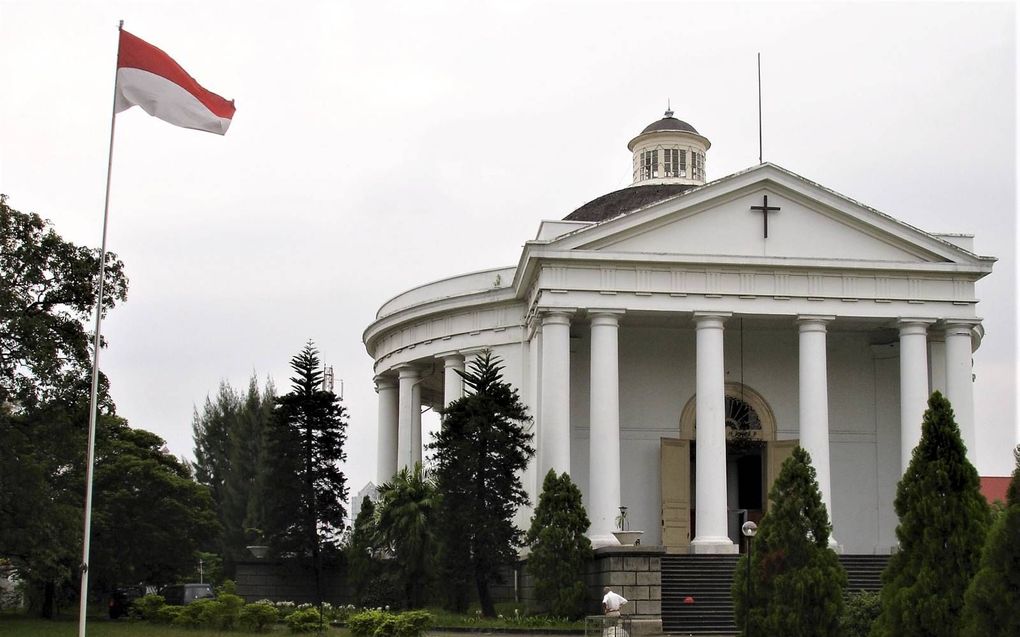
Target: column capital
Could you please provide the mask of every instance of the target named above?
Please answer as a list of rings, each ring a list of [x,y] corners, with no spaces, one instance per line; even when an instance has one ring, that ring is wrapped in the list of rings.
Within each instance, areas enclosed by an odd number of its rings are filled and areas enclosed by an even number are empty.
[[[834,321],[836,317],[833,315],[823,315],[799,314],[795,321],[803,330],[806,325],[813,325],[820,326],[824,331],[826,323],[827,324]]]
[[[374,378],[377,393],[381,389],[392,389],[397,387],[397,381],[391,377],[379,375]]]
[[[941,327],[945,335],[964,335],[971,336],[974,328],[982,324],[981,319],[945,319],[938,322],[937,327]]]
[[[576,312],[576,308],[545,308],[539,310],[542,325],[569,325],[573,316]]]
[[[693,318],[696,323],[697,330],[706,329],[721,329],[725,321],[732,316],[732,312],[698,311],[693,312]]]
[[[625,310],[619,309],[596,309],[590,308],[587,311],[592,326],[600,325],[605,326],[618,326],[621,317],[625,314]]]
[[[399,379],[416,378],[420,377],[420,370],[417,366],[410,364],[402,364],[393,368],[398,372]]]
[[[463,362],[465,358],[464,352],[455,350],[440,353],[435,355],[435,358],[442,359],[446,367],[458,364]]]
[[[910,335],[926,335],[929,326],[933,325],[937,321],[934,319],[926,318],[901,317],[895,322],[901,336]]]

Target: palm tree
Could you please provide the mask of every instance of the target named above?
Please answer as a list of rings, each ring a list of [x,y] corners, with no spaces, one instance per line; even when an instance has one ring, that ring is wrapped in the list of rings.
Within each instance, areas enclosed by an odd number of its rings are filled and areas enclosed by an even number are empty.
[[[404,588],[406,603],[409,608],[423,607],[425,586],[433,571],[434,556],[436,551],[433,529],[434,516],[438,503],[436,488],[432,479],[419,462],[411,472],[406,467],[379,488],[380,498],[378,528],[378,542],[394,556]]]

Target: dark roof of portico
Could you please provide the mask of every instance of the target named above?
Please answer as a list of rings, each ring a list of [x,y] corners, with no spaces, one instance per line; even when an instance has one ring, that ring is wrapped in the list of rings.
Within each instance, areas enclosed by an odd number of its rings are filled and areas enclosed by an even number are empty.
[[[672,198],[699,186],[691,184],[651,184],[632,186],[603,195],[583,205],[566,216],[563,220],[572,221],[578,221],[601,222],[645,207]]]

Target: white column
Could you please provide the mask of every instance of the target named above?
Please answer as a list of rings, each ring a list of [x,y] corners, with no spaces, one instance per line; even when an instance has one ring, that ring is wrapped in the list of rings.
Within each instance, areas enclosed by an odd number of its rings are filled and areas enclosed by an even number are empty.
[[[976,434],[974,420],[972,371],[972,353],[971,336],[973,325],[969,322],[947,322],[945,327],[946,395],[951,404],[963,441],[967,448],[968,459],[976,464]]]
[[[543,341],[542,352],[542,395],[541,400],[542,422],[542,463],[538,480],[541,484],[550,468],[558,474],[570,471],[570,365],[569,336],[571,311],[548,311],[542,318]]]
[[[619,391],[619,367],[618,344],[619,317],[624,312],[617,310],[589,310],[591,322],[590,423],[589,465],[589,516],[591,525],[588,533],[594,547],[619,544],[612,532],[615,527],[615,519],[621,504]]]
[[[420,374],[418,369],[410,366],[399,367],[399,408],[398,431],[399,437],[397,446],[398,452],[397,469],[413,468],[416,463],[421,461],[421,411],[420,388]]]
[[[823,503],[832,522],[832,511],[827,379],[826,325],[835,318],[831,316],[800,316],[797,321],[799,326],[799,411],[800,445],[809,453],[815,469]],[[835,549],[837,545],[834,534],[829,537],[829,545]]]
[[[380,376],[375,379],[378,397],[378,426],[377,473],[376,482],[377,486],[389,481],[396,472],[398,450],[398,394],[397,383],[391,379],[385,378]]]
[[[901,473],[905,472],[910,462],[913,450],[920,441],[923,416],[929,395],[928,380],[929,380],[927,354],[927,327],[933,321],[922,319],[900,319],[899,324],[900,346],[900,410],[901,438]]]
[[[736,553],[737,549],[728,536],[727,503],[724,351],[723,324],[729,313],[694,312],[697,329],[696,346],[696,534],[690,545],[694,553]]]
[[[444,407],[461,398],[464,394],[464,386],[463,379],[457,372],[463,372],[465,369],[465,363],[464,356],[458,353],[448,353],[440,355],[444,362]]]

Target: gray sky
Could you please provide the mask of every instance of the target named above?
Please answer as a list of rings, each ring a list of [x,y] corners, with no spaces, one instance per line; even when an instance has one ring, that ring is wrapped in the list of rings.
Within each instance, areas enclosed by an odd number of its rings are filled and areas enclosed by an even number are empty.
[[[50,218],[65,239],[99,246],[119,18],[127,30],[165,50],[207,88],[237,102],[237,113],[226,137],[179,129],[132,108],[118,117],[108,246],[124,260],[130,280],[129,299],[103,323],[110,346],[101,361],[121,416],[166,438],[173,453],[191,457],[191,412],[224,379],[241,388],[253,372],[288,390],[288,361],[310,337],[343,381],[350,415],[348,472],[353,493],[374,476],[376,403],[362,332],[386,299],[420,283],[489,267],[512,265],[542,219],[561,218],[580,204],[631,182],[627,141],[662,114],[666,103],[713,142],[705,163],[712,180],[757,163],[755,52],[763,54],[764,158],[927,231],[976,233],[977,253],[999,257],[994,273],[978,287],[987,336],[976,357],[979,471],[987,475],[1008,475],[1016,436],[1016,17],[1012,3],[705,4],[650,2],[72,2],[0,0],[0,187],[13,207]]]

